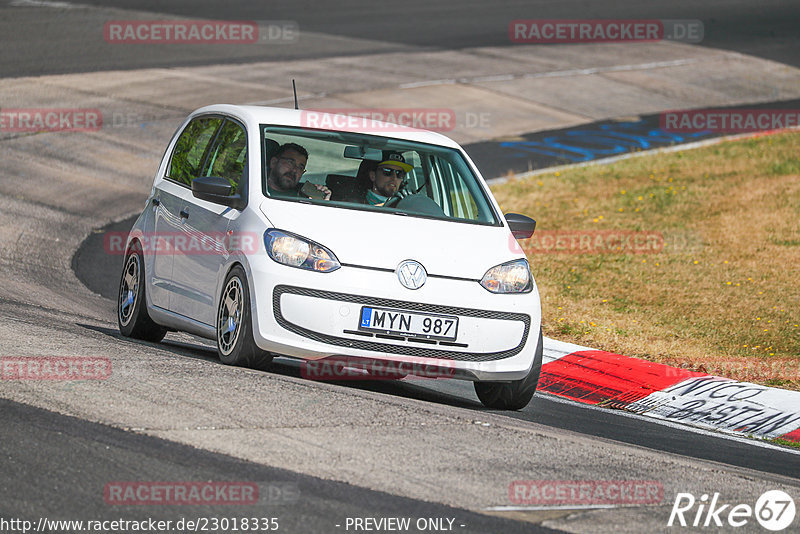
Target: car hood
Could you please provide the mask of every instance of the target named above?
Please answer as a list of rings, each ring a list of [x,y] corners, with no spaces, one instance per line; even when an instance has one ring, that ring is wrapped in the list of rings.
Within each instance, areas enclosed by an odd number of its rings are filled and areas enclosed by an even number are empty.
[[[512,236],[507,226],[489,226],[423,218],[386,213],[271,199],[264,199],[259,207],[274,228],[298,234],[331,249],[342,264],[347,264],[394,270],[400,262],[411,259],[420,262],[430,275],[448,276],[478,280],[493,266],[524,256]]]

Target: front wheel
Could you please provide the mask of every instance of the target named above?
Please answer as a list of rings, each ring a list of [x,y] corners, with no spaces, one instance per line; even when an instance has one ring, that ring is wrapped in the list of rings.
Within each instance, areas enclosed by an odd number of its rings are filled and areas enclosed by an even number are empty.
[[[166,334],[167,330],[153,321],[147,313],[144,265],[144,260],[139,243],[135,242],[126,255],[119,288],[117,317],[120,332],[124,336],[147,341],[158,342],[162,340]]]
[[[537,387],[541,370],[543,353],[543,336],[540,328],[538,343],[532,368],[526,377],[515,381],[507,382],[474,382],[474,387],[479,400],[488,408],[502,410],[518,410],[524,408],[533,397]]]
[[[261,350],[254,341],[249,291],[245,272],[243,268],[237,265],[231,269],[225,281],[220,299],[217,317],[217,346],[220,359],[224,364],[263,369],[267,368],[272,360],[272,356]]]

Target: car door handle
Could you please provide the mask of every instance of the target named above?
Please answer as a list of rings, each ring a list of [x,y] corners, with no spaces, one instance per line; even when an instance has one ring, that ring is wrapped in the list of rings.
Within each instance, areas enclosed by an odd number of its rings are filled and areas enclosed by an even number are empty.
[[[189,213],[185,210],[181,210],[180,213],[180,217],[184,219],[188,219],[189,217]]]
[[[151,201],[154,206],[159,206],[160,204],[160,202],[158,198],[152,198],[152,200]]]

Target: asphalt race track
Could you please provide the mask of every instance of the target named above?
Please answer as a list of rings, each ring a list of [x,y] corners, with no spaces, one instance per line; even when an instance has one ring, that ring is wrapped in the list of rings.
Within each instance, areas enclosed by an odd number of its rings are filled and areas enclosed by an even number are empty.
[[[408,516],[439,518],[452,518],[461,532],[552,532],[552,530],[515,521],[362,489],[345,483],[322,480],[239,460],[162,440],[127,432],[7,401],[0,400],[0,420],[6,437],[0,445],[0,451],[11,470],[4,471],[7,478],[17,480],[18,484],[2,493],[2,517],[38,518],[42,510],[36,503],[47,503],[51,518],[62,516],[80,520],[109,514],[101,489],[111,480],[122,477],[156,480],[248,480],[258,484],[262,500],[257,510],[258,517],[277,518],[280,528],[293,532],[330,532],[349,517]],[[119,519],[160,521],[231,515],[225,505],[211,506],[166,506],[155,508],[120,507]]]
[[[705,27],[703,45],[757,56],[796,66],[800,65],[797,55],[800,10],[796,1],[771,0],[763,2],[734,1],[700,3],[689,0],[641,2],[635,0],[590,2],[575,0],[560,2],[538,1],[506,1],[487,3],[475,1],[432,3],[418,0],[392,5],[381,5],[363,0],[338,2],[334,8],[313,9],[313,2],[267,3],[236,1],[221,4],[212,0],[163,2],[130,0],[108,1],[90,1],[75,4],[127,10],[133,13],[159,13],[168,17],[185,17],[198,19],[298,21],[302,32],[338,36],[348,40],[358,39],[361,43],[348,44],[344,53],[357,54],[382,50],[404,51],[410,48],[455,49],[466,47],[508,45],[507,22],[516,19],[702,19]],[[63,19],[37,21],[37,31],[64,38],[57,50],[24,27],[7,23],[3,39],[14,44],[0,60],[3,72],[13,76],[159,66],[192,65],[236,61],[243,62],[311,58],[342,54],[343,44],[302,39],[298,46],[273,48],[265,47],[257,53],[224,51],[200,56],[184,49],[176,52],[158,50],[101,52],[86,45],[93,30],[62,25]]]
[[[104,235],[127,231],[143,205],[166,141],[190,109],[217,101],[287,104],[285,82],[293,76],[301,79],[301,99],[316,105],[398,105],[486,109],[491,122],[486,131],[457,127],[451,135],[464,144],[487,178],[715,137],[709,133],[664,137],[644,135],[657,128],[659,112],[672,105],[796,109],[800,95],[800,1],[657,2],[416,2],[386,5],[370,2],[313,3],[196,2],[0,0],[0,113],[4,108],[97,107],[115,118],[103,130],[86,134],[0,133],[0,356],[97,356],[109,359],[114,371],[108,380],[69,382],[0,381],[0,532],[16,532],[2,520],[165,520],[256,516],[279,519],[280,532],[353,532],[352,518],[442,519],[441,526],[412,531],[503,532],[664,532],[677,493],[720,494],[722,503],[754,503],[767,490],[780,489],[800,500],[800,450],[662,423],[618,411],[584,406],[541,393],[520,412],[502,413],[483,409],[468,382],[414,379],[353,383],[304,381],[296,361],[280,358],[268,372],[222,366],[211,344],[194,336],[172,333],[159,345],[122,338],[116,327],[115,304],[121,257],[104,252]],[[702,20],[706,34],[699,45],[672,44],[546,45],[532,53],[509,44],[508,21],[533,18],[672,19]],[[181,18],[291,22],[298,24],[301,38],[289,46],[99,45],[106,20]],[[664,498],[648,505],[577,507],[515,506],[509,490],[516,480],[585,481],[657,481]],[[109,503],[103,491],[111,483],[140,481],[241,481],[259,486],[259,501],[249,506],[125,505]],[[688,80],[706,74],[696,91],[670,86],[670,78]],[[527,69],[541,69],[541,77],[525,86]],[[528,91],[542,98],[531,104],[516,95]],[[609,98],[635,84],[647,89]],[[548,86],[551,75],[574,83]],[[762,532],[754,519],[741,532]],[[597,98],[585,94],[597,82]],[[611,74],[590,72],[596,64]],[[50,526],[49,532],[77,531]]]

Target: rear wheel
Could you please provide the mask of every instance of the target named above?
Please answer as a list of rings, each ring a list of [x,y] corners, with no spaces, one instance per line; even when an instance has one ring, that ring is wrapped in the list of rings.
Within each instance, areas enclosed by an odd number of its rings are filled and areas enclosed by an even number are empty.
[[[474,382],[474,387],[477,395],[481,402],[488,408],[502,410],[518,410],[524,408],[533,397],[537,387],[542,365],[543,349],[543,336],[540,328],[539,338],[533,365],[527,376],[519,380],[508,382]]]
[[[220,359],[224,364],[263,369],[267,368],[272,360],[272,356],[260,349],[254,341],[249,293],[246,276],[243,268],[237,265],[233,267],[226,278],[220,300],[217,316],[217,346]]]
[[[144,262],[140,246],[137,241],[127,252],[120,281],[117,313],[119,329],[123,336],[154,342],[160,342],[164,337],[167,330],[153,321],[148,315],[146,305]]]

